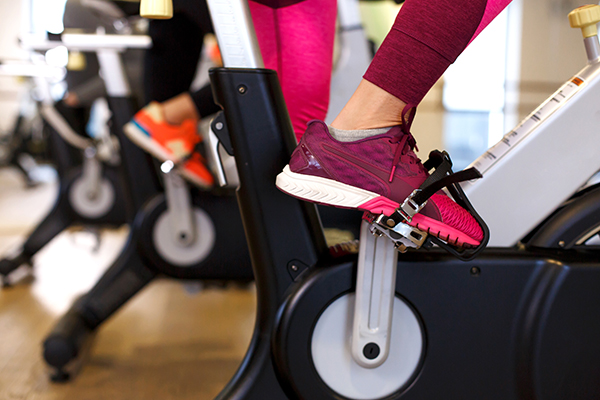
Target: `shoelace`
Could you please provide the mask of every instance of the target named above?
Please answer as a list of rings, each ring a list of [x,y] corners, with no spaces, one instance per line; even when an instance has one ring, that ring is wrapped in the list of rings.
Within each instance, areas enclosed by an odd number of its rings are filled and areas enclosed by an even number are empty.
[[[392,163],[389,180],[390,184],[392,181],[398,164],[403,154],[414,149],[418,150],[415,139],[410,131],[411,126],[416,112],[416,107],[410,105],[406,105],[403,110],[401,116],[403,122],[401,126],[402,136],[394,138],[391,142],[397,144]],[[412,114],[410,110],[414,110]]]

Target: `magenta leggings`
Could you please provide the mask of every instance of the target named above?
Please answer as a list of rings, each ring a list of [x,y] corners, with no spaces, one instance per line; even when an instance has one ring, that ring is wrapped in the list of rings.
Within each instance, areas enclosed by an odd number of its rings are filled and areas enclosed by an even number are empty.
[[[407,0],[399,13],[391,30],[376,55],[364,78],[392,94],[411,106],[416,106],[448,67],[478,34],[509,4],[511,0]],[[295,5],[278,9],[274,9],[249,1],[250,7],[259,43],[266,67],[277,71],[295,132],[299,140],[305,129],[307,122],[313,119],[323,120],[326,116],[329,98],[336,11],[336,0],[306,0]]]
[[[307,122],[314,119],[325,119],[329,101],[336,14],[336,0],[306,0],[295,5],[278,9],[274,9],[249,1],[250,8],[258,39],[266,68],[273,69],[277,71],[294,130],[298,139],[305,131]]]
[[[398,15],[392,28],[364,76],[365,79],[385,90],[406,103],[410,107],[416,107],[428,91],[475,37],[509,4],[512,0],[407,0]]]

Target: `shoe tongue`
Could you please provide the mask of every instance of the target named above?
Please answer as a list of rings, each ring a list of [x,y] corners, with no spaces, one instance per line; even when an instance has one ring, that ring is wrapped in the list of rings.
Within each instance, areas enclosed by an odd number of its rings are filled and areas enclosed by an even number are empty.
[[[400,124],[395,126],[391,127],[387,133],[387,134],[393,136],[400,137],[405,134],[404,133]]]

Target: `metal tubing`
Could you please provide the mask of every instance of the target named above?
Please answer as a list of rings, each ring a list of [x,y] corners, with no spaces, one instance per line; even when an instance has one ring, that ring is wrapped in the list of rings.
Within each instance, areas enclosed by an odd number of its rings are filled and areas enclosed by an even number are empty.
[[[208,0],[207,2],[223,60],[224,67],[229,68],[263,68],[264,64],[254,29],[253,23],[247,0]]]
[[[598,40],[598,36],[594,36],[590,37],[584,39],[584,42],[587,56],[590,63],[597,61],[600,57],[600,44]]]

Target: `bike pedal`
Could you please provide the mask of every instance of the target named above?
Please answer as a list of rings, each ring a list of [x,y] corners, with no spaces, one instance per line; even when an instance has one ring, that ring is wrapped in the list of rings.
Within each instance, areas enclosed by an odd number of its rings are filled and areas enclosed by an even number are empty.
[[[428,234],[403,222],[397,223],[393,221],[389,223],[390,218],[382,213],[377,215],[367,212],[363,213],[363,220],[367,221],[370,225],[369,229],[375,236],[385,236],[394,242],[396,248],[399,252],[404,253],[410,248],[419,249],[425,245]]]

